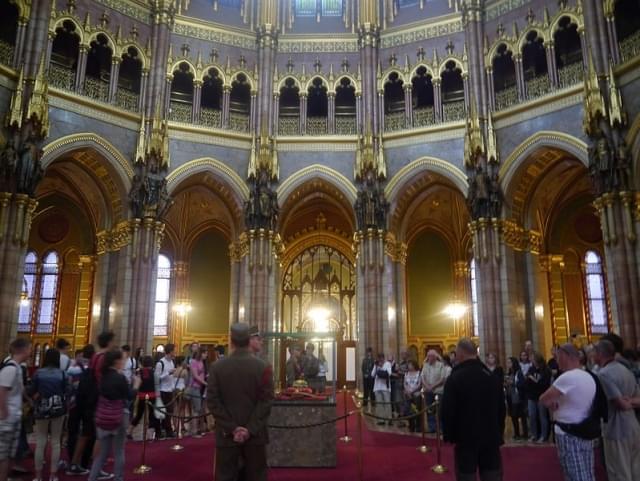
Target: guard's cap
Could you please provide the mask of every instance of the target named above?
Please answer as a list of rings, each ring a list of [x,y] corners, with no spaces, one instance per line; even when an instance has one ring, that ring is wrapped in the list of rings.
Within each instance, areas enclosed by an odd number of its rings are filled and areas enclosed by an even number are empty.
[[[235,344],[243,344],[248,342],[250,336],[249,333],[249,325],[245,323],[235,323],[231,325],[230,332],[231,336],[231,341]]]

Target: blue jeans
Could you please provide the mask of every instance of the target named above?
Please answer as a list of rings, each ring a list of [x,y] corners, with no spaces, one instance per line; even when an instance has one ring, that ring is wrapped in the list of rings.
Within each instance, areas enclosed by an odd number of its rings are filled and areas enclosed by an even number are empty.
[[[124,477],[125,451],[126,434],[128,423],[129,413],[125,412],[121,426],[117,429],[112,431],[107,431],[97,428],[97,438],[99,442],[99,451],[98,456],[94,459],[88,479],[90,481],[96,481],[113,447],[114,467],[114,481],[123,481]]]
[[[533,438],[547,440],[549,436],[549,420],[547,408],[545,407],[536,400],[528,400],[528,408],[530,428],[530,433]]]

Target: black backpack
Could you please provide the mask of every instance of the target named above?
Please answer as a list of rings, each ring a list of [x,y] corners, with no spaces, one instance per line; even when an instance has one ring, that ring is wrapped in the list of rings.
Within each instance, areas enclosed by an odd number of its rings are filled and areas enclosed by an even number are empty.
[[[586,371],[594,380],[596,386],[596,390],[589,414],[582,422],[573,424],[555,422],[566,433],[583,439],[590,440],[598,439],[601,435],[601,422],[608,422],[608,401],[606,395],[598,377],[590,371]]]
[[[97,379],[93,369],[89,368],[84,368],[81,373],[76,393],[76,405],[80,411],[85,410],[93,411],[96,408],[98,399],[98,390]]]

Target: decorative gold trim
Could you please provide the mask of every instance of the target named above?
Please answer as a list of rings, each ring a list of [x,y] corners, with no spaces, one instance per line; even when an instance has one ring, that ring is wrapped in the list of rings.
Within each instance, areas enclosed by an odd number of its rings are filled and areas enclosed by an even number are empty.
[[[334,248],[344,255],[351,263],[355,265],[355,255],[352,249],[352,243],[347,239],[333,232],[326,230],[312,230],[294,239],[290,244],[285,247],[281,263],[283,267],[283,273],[296,256],[303,252],[307,248],[318,245],[325,245]]]
[[[380,48],[385,49],[397,47],[434,38],[455,34],[463,31],[462,17],[460,12],[441,16],[425,24],[425,20],[397,28],[388,29],[380,34]]]
[[[255,49],[257,40],[255,33],[248,31],[244,31],[233,29],[227,26],[223,27],[213,23],[203,21],[190,17],[180,16],[176,16],[175,24],[173,30],[174,34],[181,35],[192,38],[196,38],[230,46],[251,50]]]
[[[145,24],[149,24],[150,20],[150,14],[151,12],[149,8],[140,4],[139,3],[127,0],[96,0],[96,3],[98,3],[108,7],[113,10],[135,19]]]
[[[332,183],[343,192],[353,204],[357,196],[357,189],[349,179],[335,170],[320,164],[313,164],[298,171],[290,176],[279,185],[277,189],[277,193],[280,205],[284,205],[288,197],[296,188],[307,180],[317,176],[325,178]]]
[[[236,148],[246,150],[251,150],[251,135],[228,130],[218,129],[214,129],[193,124],[187,124],[171,121],[168,122],[169,130],[169,138],[175,140]]]
[[[383,134],[384,144],[385,148],[391,148],[407,146],[454,139],[463,140],[465,123],[464,121],[456,121],[454,122],[449,122],[418,128],[401,130]]]
[[[48,160],[48,157],[53,157],[57,151],[73,144],[83,142],[94,143],[100,146],[116,160],[118,169],[124,172],[129,180],[133,178],[134,172],[128,160],[109,142],[95,133],[77,133],[62,137],[51,142],[43,148],[42,164],[46,167],[53,159]]]
[[[523,251],[530,252],[534,254],[540,254],[542,247],[542,234],[538,231],[526,229],[519,225],[515,222],[510,220],[501,220],[501,230],[504,242],[508,246],[517,251]]]
[[[408,179],[415,176],[416,172],[431,171],[441,174],[453,182],[455,186],[459,188],[462,194],[466,196],[468,188],[467,176],[461,170],[451,163],[447,161],[433,157],[429,157],[425,156],[415,160],[406,165],[397,172],[390,180],[385,188],[385,195],[391,203],[397,194],[397,190],[401,188]]]
[[[287,137],[278,137],[278,151],[281,152],[345,152],[354,152],[356,148],[356,136],[341,136],[309,137],[304,136]]]
[[[133,237],[132,232],[135,227],[137,219],[122,221],[109,231],[104,230],[97,233],[96,238],[96,251],[97,255],[101,255],[110,252],[118,251],[130,244],[131,244]]]
[[[170,193],[185,179],[194,173],[208,170],[212,170],[217,175],[221,175],[239,194],[243,201],[249,198],[249,188],[240,176],[223,162],[211,157],[197,159],[191,160],[181,165],[167,175],[167,188]]]
[[[318,38],[318,36],[311,37],[306,35],[285,35],[278,40],[278,53],[298,54],[307,53],[355,53],[359,51],[357,35],[339,36],[331,36],[331,38]]]

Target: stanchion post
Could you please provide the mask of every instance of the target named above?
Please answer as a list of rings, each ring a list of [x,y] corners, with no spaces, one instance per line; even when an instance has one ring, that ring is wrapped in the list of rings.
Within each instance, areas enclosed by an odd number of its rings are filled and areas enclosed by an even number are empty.
[[[358,462],[358,481],[363,481],[363,432],[363,405],[362,401],[358,400],[355,404],[357,410],[357,418],[358,440],[357,444]]]
[[[435,411],[436,419],[436,442],[437,464],[431,467],[432,471],[437,474],[443,474],[447,472],[447,468],[442,464],[441,453],[441,436],[440,413],[440,400],[439,396],[436,396],[435,403],[436,413]]]
[[[348,392],[346,384],[343,387],[344,417],[345,415],[344,422],[344,436],[340,437],[340,441],[347,443],[352,441],[352,437],[348,435],[348,416],[347,418],[348,411],[347,406],[348,400],[347,396]]]
[[[178,432],[176,442],[170,449],[174,451],[180,451],[185,448],[179,443],[182,439],[182,434],[183,422],[181,414],[182,408],[182,392],[179,392],[176,402],[178,415]]]
[[[146,450],[149,415],[148,407],[149,401],[149,396],[150,395],[146,394],[144,400],[143,430],[143,443],[141,455],[141,461],[139,466],[134,469],[134,474],[145,474],[151,471],[151,467],[145,464]]]
[[[420,452],[424,454],[428,453],[432,450],[428,446],[426,440],[427,411],[428,407],[426,403],[425,393],[424,390],[421,390],[421,400],[422,412],[420,416],[419,420],[421,427],[421,445],[416,449]]]

